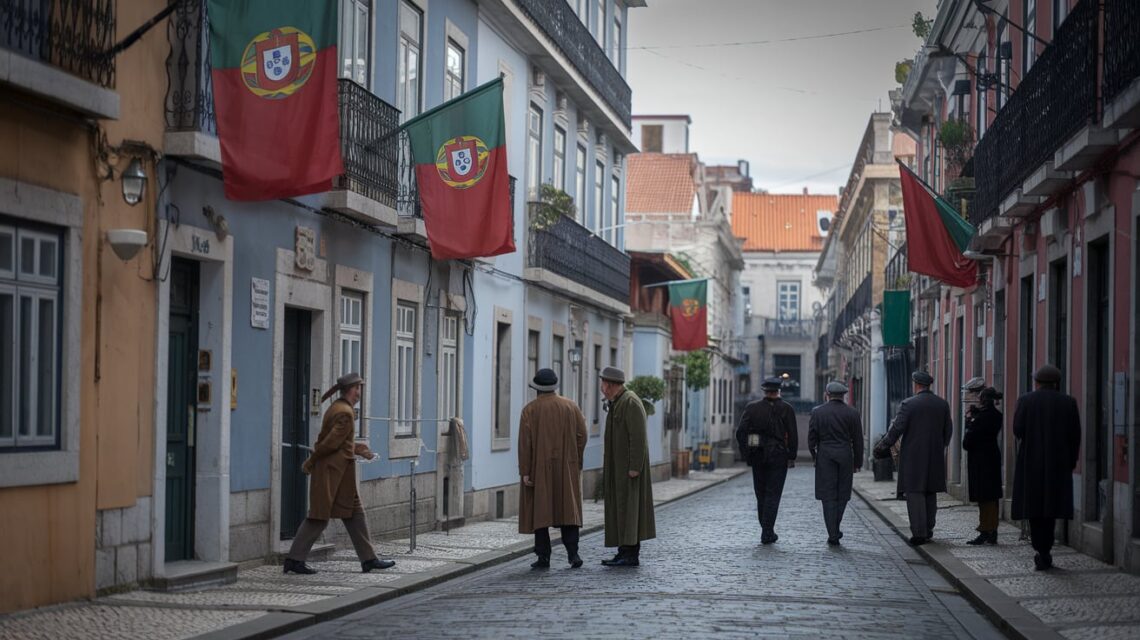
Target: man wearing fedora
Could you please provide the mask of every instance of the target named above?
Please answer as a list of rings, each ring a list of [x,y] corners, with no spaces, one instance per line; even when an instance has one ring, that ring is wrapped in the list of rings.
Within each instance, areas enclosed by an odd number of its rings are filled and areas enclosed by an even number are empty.
[[[798,431],[793,407],[779,397],[782,381],[779,377],[768,377],[761,384],[765,398],[749,403],[745,408],[735,434],[742,455],[752,470],[754,490],[757,502],[758,519],[761,527],[761,544],[773,544],[779,539],[774,529],[788,468],[793,468],[798,449]]]
[[[298,530],[284,563],[284,573],[313,574],[317,572],[304,562],[312,546],[332,518],[341,518],[351,539],[364,573],[394,566],[394,561],[378,559],[372,546],[362,505],[357,492],[355,457],[359,455],[370,459],[375,456],[365,444],[354,444],[355,422],[354,406],[360,401],[364,381],[358,373],[348,373],[338,379],[336,383],[322,398],[322,402],[335,393],[340,395],[325,412],[320,432],[311,454],[302,465],[302,471],[310,476],[310,507],[308,515]]]
[[[603,472],[605,523],[605,547],[619,547],[615,558],[601,561],[605,566],[639,566],[640,541],[655,538],[655,522],[651,484],[645,408],[635,393],[625,387],[625,373],[613,366],[604,368],[600,375],[601,390],[609,405],[604,434]]]
[[[582,502],[581,479],[584,451],[588,437],[584,416],[574,402],[555,393],[560,381],[553,369],[545,368],[538,371],[529,385],[538,392],[537,397],[523,408],[520,420],[518,464],[521,481],[519,511],[519,532],[534,534],[536,559],[531,568],[549,568],[552,549],[549,527],[558,526],[571,568],[580,568],[583,562],[578,553],[579,532],[582,522]]]
[[[932,538],[936,521],[937,493],[946,491],[946,471],[945,450],[953,437],[953,426],[949,404],[929,390],[935,380],[928,372],[916,371],[912,375],[915,394],[902,402],[887,433],[874,448],[875,458],[884,458],[890,455],[890,447],[902,437],[899,467],[899,486],[905,494],[912,536],[908,542],[915,546],[924,544]]]
[[[851,497],[854,473],[861,469],[863,458],[863,439],[860,413],[842,401],[849,388],[839,382],[833,381],[826,386],[827,402],[813,409],[810,418],[808,434],[808,447],[815,464],[815,497],[822,502],[828,545],[839,546],[842,535],[840,527],[845,510]]]
[[[1029,520],[1032,547],[1035,551],[1035,569],[1041,571],[1053,568],[1051,551],[1054,541],[1055,519],[1071,519],[1073,515],[1073,489],[1072,474],[1078,460],[1081,441],[1080,417],[1077,402],[1070,396],[1060,391],[1061,371],[1048,363],[1034,373],[1036,389],[1018,398],[1012,430],[1019,443],[1017,450],[1011,515],[1014,520]]]

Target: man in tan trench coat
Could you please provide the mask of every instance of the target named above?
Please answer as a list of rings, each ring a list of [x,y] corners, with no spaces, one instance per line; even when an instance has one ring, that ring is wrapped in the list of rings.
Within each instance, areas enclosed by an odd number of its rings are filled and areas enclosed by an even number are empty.
[[[317,572],[305,563],[309,550],[332,518],[340,518],[344,523],[365,573],[394,566],[394,562],[377,558],[372,546],[361,502],[357,493],[355,455],[371,459],[374,455],[365,444],[354,444],[355,422],[353,407],[359,402],[364,381],[358,373],[349,373],[338,379],[336,385],[325,394],[322,401],[336,392],[340,394],[324,415],[321,430],[312,453],[302,466],[302,471],[310,475],[310,507],[308,516],[299,529],[284,562],[284,573],[312,574]]]
[[[655,524],[650,472],[645,409],[640,399],[624,386],[625,376],[623,371],[614,367],[606,367],[601,374],[601,390],[610,404],[605,426],[603,474],[605,509],[605,547],[618,547],[618,553],[613,559],[601,561],[605,566],[639,566],[640,541],[655,538]]]
[[[582,504],[581,475],[584,450],[588,437],[583,414],[574,402],[557,394],[558,378],[552,369],[540,369],[530,384],[538,393],[537,398],[526,405],[521,413],[519,435],[519,471],[521,479],[519,515],[519,532],[534,534],[536,559],[531,568],[548,568],[552,550],[549,527],[559,527],[570,565],[574,568],[580,568],[583,562],[578,553],[579,532],[582,522]]]

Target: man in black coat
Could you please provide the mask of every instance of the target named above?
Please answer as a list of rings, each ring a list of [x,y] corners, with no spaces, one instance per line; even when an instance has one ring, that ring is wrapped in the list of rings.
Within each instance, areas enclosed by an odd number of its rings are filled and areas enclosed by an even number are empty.
[[[762,530],[761,543],[766,544],[776,543],[778,536],[773,532],[788,468],[793,468],[798,446],[798,437],[794,408],[780,398],[781,379],[777,378],[768,378],[760,385],[766,395],[763,399],[747,404],[735,434],[741,452],[747,462],[751,466],[759,520]]]
[[[840,526],[847,505],[851,497],[853,473],[861,468],[863,457],[863,439],[860,415],[856,410],[843,402],[848,387],[838,382],[830,382],[826,388],[828,402],[813,409],[809,422],[808,441],[809,451],[815,463],[815,496],[822,504],[829,545],[839,545],[842,534]]]
[[[1071,519],[1073,515],[1073,495],[1072,474],[1077,462],[1081,443],[1080,417],[1077,403],[1073,398],[1059,391],[1061,372],[1053,365],[1046,365],[1035,371],[1036,390],[1019,397],[1015,411],[1013,429],[1019,443],[1016,460],[1011,516],[1014,520],[1029,520],[1032,545],[1035,550],[1035,568],[1043,571],[1052,567],[1051,551],[1056,518]]]
[[[928,542],[932,537],[936,520],[937,494],[946,490],[946,471],[945,450],[952,438],[953,426],[949,404],[929,390],[934,381],[929,372],[917,371],[912,374],[915,394],[902,402],[888,432],[876,446],[874,452],[877,459],[890,456],[889,449],[899,438],[903,437],[900,455],[900,485],[906,496],[908,516],[912,535],[908,542],[916,546]]]

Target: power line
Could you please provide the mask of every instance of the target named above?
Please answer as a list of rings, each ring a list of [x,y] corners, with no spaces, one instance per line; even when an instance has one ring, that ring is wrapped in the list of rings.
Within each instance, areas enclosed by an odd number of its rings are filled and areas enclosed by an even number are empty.
[[[777,189],[798,184],[805,181],[825,176],[833,173],[837,171],[851,166],[851,162],[845,162],[845,163],[824,171],[787,182],[776,186],[766,187],[768,189]]]
[[[750,46],[832,38],[852,35],[911,27],[911,25],[894,25],[841,32],[800,36],[785,38],[764,40],[689,44],[651,45],[628,47],[628,50],[653,50],[691,48],[706,48],[729,47]]]

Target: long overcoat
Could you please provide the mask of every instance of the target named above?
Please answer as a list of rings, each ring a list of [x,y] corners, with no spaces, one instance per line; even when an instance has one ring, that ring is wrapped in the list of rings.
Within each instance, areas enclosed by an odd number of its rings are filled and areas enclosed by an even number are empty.
[[[519,519],[519,533],[529,533],[552,526],[582,525],[582,500],[581,477],[584,451],[588,436],[583,414],[574,402],[555,393],[540,393],[537,398],[525,406],[520,417],[518,462],[520,478],[528,475],[533,486],[522,484],[520,488]]]
[[[904,400],[901,404],[883,441],[889,447],[902,438],[899,472],[899,488],[905,493],[933,493],[946,491],[946,471],[945,450],[954,435],[949,403],[928,390],[924,390]]]
[[[325,412],[320,433],[309,457],[303,465],[302,469],[310,469],[310,481],[309,518],[322,520],[350,518],[354,513],[364,511],[357,491],[354,445],[355,421],[353,408],[347,400],[339,397]]]
[[[603,462],[605,526],[605,547],[633,546],[644,540],[656,538],[650,471],[645,410],[641,401],[632,391],[625,389],[612,403],[606,419]],[[629,478],[628,471],[639,471],[638,478]]]
[[[1071,397],[1053,389],[1040,389],[1021,396],[1017,402],[1013,425],[1014,434],[1019,441],[1016,460],[1011,516],[1017,520],[1039,518],[1071,519],[1073,515],[1073,487],[1072,474],[1078,459],[1081,438],[1080,419],[1077,402]]]
[[[813,409],[809,420],[808,441],[809,452],[816,461],[815,470],[815,496],[817,500],[828,500],[849,501],[851,497],[854,467],[862,466],[863,450],[863,441],[861,419],[858,411],[839,400],[831,400]]]
[[[985,502],[998,500],[1003,497],[1002,476],[1001,472],[1002,456],[998,443],[1003,421],[1003,413],[991,406],[966,413],[963,449],[967,451],[967,472],[969,500],[973,502]]]

